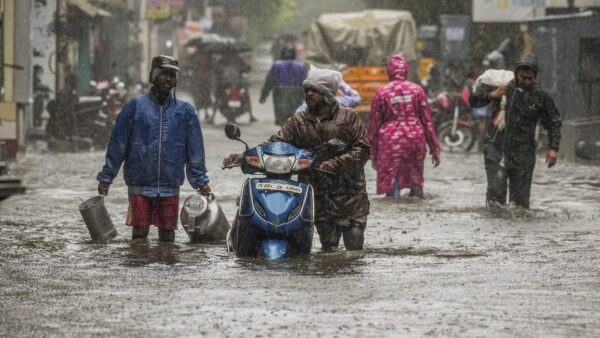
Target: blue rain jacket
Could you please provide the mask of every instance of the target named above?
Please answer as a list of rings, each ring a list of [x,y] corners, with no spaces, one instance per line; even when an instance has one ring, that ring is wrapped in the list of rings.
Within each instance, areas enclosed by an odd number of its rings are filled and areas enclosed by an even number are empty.
[[[131,188],[133,186],[154,188],[158,191],[176,189],[183,184],[185,167],[188,180],[194,189],[207,184],[209,180],[206,174],[204,145],[200,124],[194,109],[188,102],[177,100],[171,95],[162,106],[158,102],[152,93],[132,99],[126,104],[118,116],[108,144],[105,164],[97,176],[97,181],[111,183],[117,174],[123,161],[125,183]]]

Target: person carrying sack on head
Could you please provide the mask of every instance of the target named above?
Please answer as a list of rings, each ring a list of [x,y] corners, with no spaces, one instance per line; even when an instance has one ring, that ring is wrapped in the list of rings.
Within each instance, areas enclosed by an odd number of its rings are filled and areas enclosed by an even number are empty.
[[[525,208],[529,208],[530,202],[530,194],[533,172],[536,160],[536,150],[535,131],[538,121],[548,131],[549,149],[546,155],[546,162],[549,169],[556,164],[561,134],[561,118],[553,100],[536,82],[537,75],[539,71],[537,60],[534,54],[529,54],[516,64],[513,79],[506,84],[495,87],[484,83],[477,87],[470,99],[470,106],[479,107],[493,103],[494,116],[488,125],[487,134],[484,143],[484,157],[487,180],[486,205],[492,207],[504,206],[507,202],[507,189],[509,203]]]

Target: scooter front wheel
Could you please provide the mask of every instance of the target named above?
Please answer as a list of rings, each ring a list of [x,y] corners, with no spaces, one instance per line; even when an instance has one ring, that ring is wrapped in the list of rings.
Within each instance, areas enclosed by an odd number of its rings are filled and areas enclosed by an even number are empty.
[[[255,234],[251,230],[249,226],[241,225],[237,215],[232,226],[228,235],[228,245],[231,249],[235,253],[237,257],[251,257],[256,256],[257,252],[259,248],[259,244]]]
[[[452,133],[452,121],[444,123],[440,128],[439,137],[440,145],[443,151],[447,151],[451,152],[456,151],[469,151],[473,146],[476,140],[474,135],[471,129],[466,126],[462,125],[458,125],[454,133]]]

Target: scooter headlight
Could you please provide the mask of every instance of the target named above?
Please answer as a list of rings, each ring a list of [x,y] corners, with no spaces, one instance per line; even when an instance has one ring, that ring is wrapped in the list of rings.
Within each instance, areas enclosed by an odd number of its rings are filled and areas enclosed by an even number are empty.
[[[267,259],[272,260],[282,259],[289,256],[289,245],[287,241],[278,239],[267,239],[262,241],[262,247],[260,253],[261,256]]]
[[[261,169],[265,168],[264,167],[263,163],[260,158],[259,156],[246,156],[245,159],[247,163],[251,166]]]
[[[291,172],[295,159],[295,155],[287,156],[283,156],[264,154],[263,157],[264,168],[269,172],[277,174],[286,174]]]
[[[312,163],[312,160],[310,159],[302,158],[297,160],[294,166],[294,171],[298,171],[303,170],[309,168]]]

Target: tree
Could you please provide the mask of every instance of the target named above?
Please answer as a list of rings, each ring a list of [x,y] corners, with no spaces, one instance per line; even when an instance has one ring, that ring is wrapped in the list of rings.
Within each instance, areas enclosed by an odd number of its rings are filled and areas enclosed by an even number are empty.
[[[225,8],[227,17],[240,16],[247,18],[248,26],[247,36],[250,41],[257,41],[269,35],[272,30],[272,26],[284,3],[289,2],[286,0],[253,0],[251,1],[237,0],[215,1]]]

